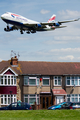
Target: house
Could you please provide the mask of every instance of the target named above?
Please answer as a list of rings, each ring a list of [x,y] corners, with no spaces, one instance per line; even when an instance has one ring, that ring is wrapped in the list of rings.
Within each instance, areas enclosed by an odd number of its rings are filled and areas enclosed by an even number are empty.
[[[8,105],[13,102],[15,102],[18,100],[22,100],[20,101],[26,102],[32,105],[36,104],[37,109],[46,109],[50,106],[56,104],[60,103],[58,102],[69,101],[73,101],[71,102],[78,101],[79,103],[80,99],[80,63],[78,62],[50,62],[24,61],[18,61],[17,57],[16,56],[12,58],[10,59],[12,60],[5,61],[1,61],[0,64],[0,106],[4,106]]]

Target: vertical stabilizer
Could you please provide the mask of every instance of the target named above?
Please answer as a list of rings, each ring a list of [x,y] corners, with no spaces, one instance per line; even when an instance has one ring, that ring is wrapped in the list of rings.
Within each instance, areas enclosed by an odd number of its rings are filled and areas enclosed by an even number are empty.
[[[52,17],[47,21],[50,22],[54,22],[56,17],[57,16],[53,14]]]

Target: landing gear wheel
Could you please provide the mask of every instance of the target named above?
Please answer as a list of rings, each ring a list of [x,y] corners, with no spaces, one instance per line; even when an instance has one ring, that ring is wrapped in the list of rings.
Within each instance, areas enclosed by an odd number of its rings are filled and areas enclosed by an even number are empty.
[[[23,31],[21,29],[20,33],[23,34]]]
[[[25,32],[28,34],[30,34],[30,31],[27,31],[29,32]]]
[[[9,30],[9,26],[7,24],[7,30]]]
[[[4,27],[4,31],[7,31],[6,27],[5,29]]]

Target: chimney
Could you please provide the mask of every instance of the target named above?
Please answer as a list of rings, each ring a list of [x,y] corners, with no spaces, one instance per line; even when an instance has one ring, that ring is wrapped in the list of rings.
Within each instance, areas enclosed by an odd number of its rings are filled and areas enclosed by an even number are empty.
[[[16,66],[18,65],[18,61],[17,56],[13,57],[11,59],[11,65]]]

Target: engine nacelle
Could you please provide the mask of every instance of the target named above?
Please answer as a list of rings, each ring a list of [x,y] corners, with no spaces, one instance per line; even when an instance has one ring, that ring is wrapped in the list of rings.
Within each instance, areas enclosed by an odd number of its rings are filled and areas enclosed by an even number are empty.
[[[55,23],[52,25],[56,26],[60,26],[60,24],[59,23]]]
[[[36,24],[36,28],[41,28],[43,26],[40,24]]]
[[[3,28],[5,29],[3,30],[8,32],[13,30],[13,28],[8,26],[6,27],[8,28]]]

